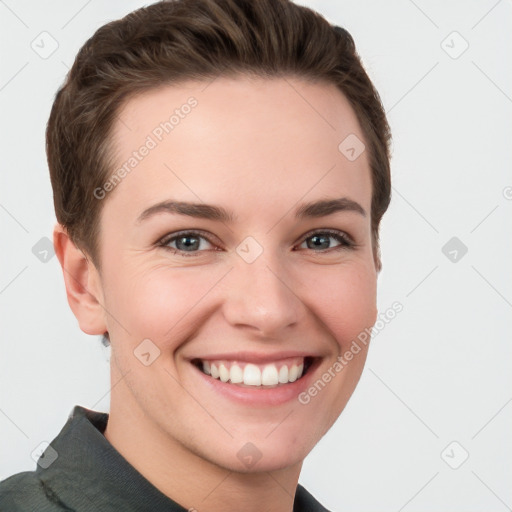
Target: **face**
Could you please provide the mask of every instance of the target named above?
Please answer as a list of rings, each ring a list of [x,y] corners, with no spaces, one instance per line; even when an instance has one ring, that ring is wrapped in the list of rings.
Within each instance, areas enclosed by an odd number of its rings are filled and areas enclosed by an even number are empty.
[[[111,339],[113,388],[111,411],[121,410],[136,428],[230,471],[268,471],[299,464],[337,419],[356,386],[366,358],[366,345],[349,362],[344,358],[341,372],[336,364],[361,332],[370,329],[376,319],[376,268],[372,247],[370,214],[372,183],[366,151],[354,160],[338,148],[350,133],[364,140],[359,123],[347,100],[333,85],[313,84],[296,78],[278,79],[219,78],[210,83],[189,82],[148,92],[129,100],[119,114],[113,137],[118,172],[118,180],[107,185],[101,217],[100,247],[101,273],[99,279],[105,312],[104,322]],[[259,460],[252,470],[251,457]],[[317,382],[317,393],[308,393]]]

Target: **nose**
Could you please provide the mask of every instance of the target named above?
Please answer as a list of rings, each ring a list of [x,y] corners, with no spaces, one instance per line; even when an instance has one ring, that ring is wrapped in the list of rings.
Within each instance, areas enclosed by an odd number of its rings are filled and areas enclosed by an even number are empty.
[[[233,327],[246,329],[262,337],[269,338],[282,339],[285,330],[298,324],[304,312],[304,305],[293,289],[292,279],[277,258],[266,258],[264,253],[252,263],[248,263],[241,258],[235,262],[235,266],[229,274],[226,284],[223,308],[225,318]]]

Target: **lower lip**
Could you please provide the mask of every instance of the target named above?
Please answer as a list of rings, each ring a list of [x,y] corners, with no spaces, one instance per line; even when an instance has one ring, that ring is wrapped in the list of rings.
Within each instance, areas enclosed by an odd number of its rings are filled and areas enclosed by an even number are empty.
[[[299,394],[307,389],[321,360],[317,359],[312,364],[305,375],[294,382],[277,386],[273,388],[257,387],[244,387],[233,384],[223,382],[204,373],[192,363],[191,365],[209,388],[223,395],[232,400],[242,404],[251,405],[268,405],[273,406],[282,404],[297,398]]]

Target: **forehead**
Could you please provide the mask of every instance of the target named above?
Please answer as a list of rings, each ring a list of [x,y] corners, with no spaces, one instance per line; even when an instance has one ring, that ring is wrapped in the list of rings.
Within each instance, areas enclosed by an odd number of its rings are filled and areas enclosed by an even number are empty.
[[[369,213],[371,200],[371,179],[366,150],[355,160],[347,158],[344,141],[359,140],[357,150],[361,149],[364,137],[356,116],[345,96],[332,84],[307,82],[296,78],[235,78],[219,77],[209,82],[186,82],[145,92],[129,99],[118,113],[112,136],[115,153],[115,172],[122,168],[126,169],[107,198],[119,208],[130,206],[130,213],[134,217],[151,204],[171,198],[187,201],[214,203],[229,203],[244,218],[267,211],[271,216],[290,208],[300,200],[348,195],[359,202]]]

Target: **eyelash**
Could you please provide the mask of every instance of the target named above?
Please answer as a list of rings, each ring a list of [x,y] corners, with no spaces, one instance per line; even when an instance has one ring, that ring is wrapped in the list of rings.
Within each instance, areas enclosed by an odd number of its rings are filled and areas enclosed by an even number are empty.
[[[204,232],[192,230],[190,231],[183,231],[166,235],[157,242],[156,245],[175,254],[185,257],[198,257],[203,251],[185,251],[169,247],[168,244],[180,238],[188,236],[202,238],[208,241],[209,244],[215,245]],[[340,244],[339,246],[318,251],[312,251],[315,253],[321,254],[329,252],[351,249],[355,249],[358,245],[352,241],[350,237],[341,231],[326,229],[308,232],[299,245],[316,235],[327,235],[337,240]]]

